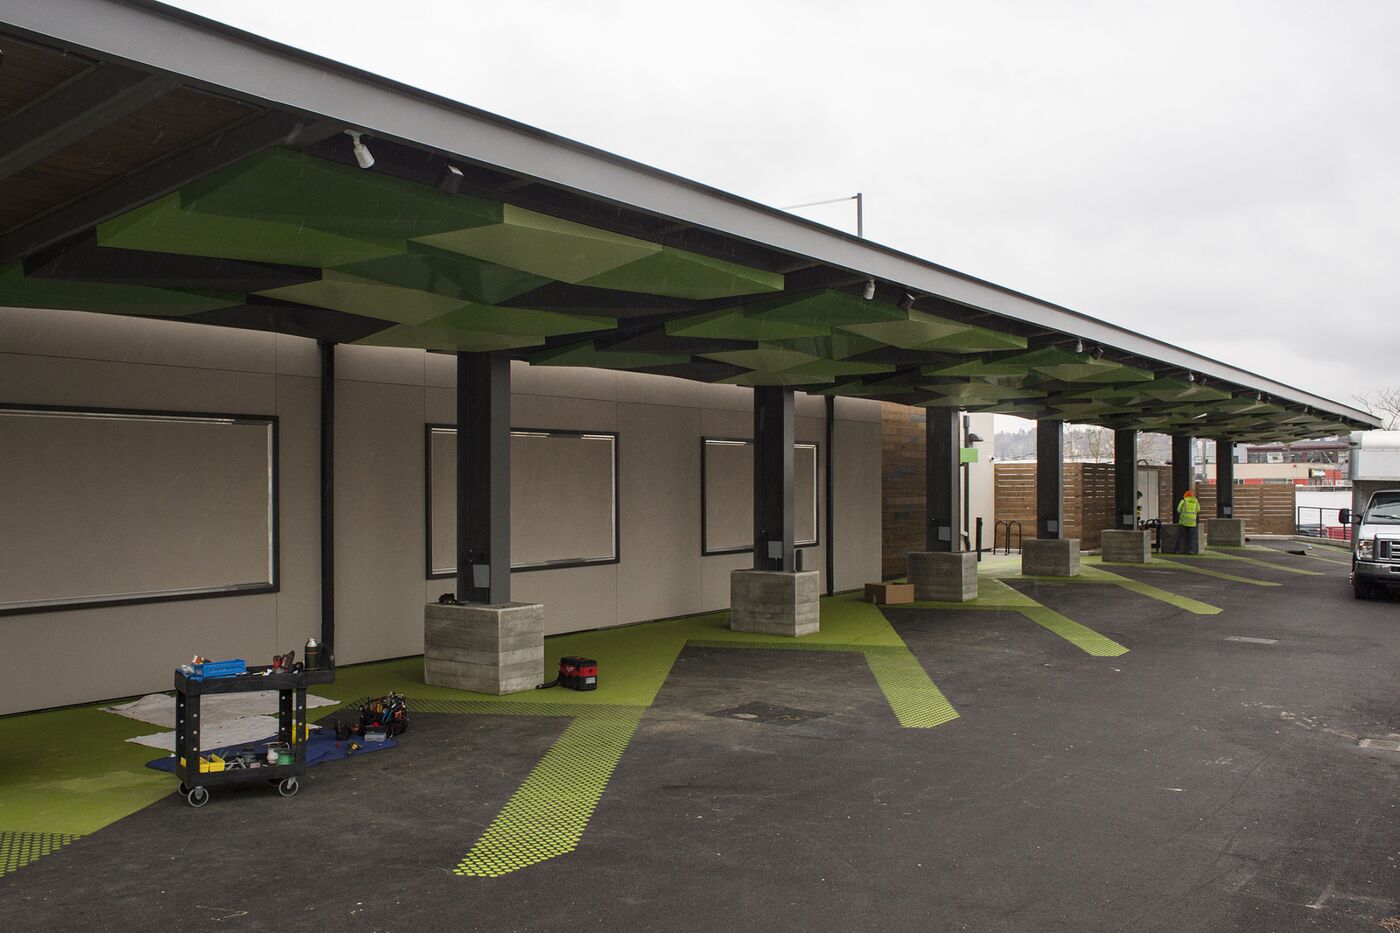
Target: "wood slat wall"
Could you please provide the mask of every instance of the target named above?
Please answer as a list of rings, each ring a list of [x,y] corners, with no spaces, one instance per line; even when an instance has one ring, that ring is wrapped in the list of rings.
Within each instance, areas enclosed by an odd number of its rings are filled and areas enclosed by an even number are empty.
[[[1234,517],[1244,519],[1247,533],[1291,535],[1296,533],[1296,487],[1290,484],[1238,485],[1234,486]],[[1201,515],[1208,517],[1215,516],[1217,498],[1215,484],[1196,484],[1196,493],[1201,503]]]
[[[1080,539],[1081,548],[1098,548],[1101,543],[1101,531],[1113,524],[1114,473],[1112,464],[1069,462],[1064,464],[1062,473],[1063,537]],[[997,521],[1020,521],[1024,538],[1034,537],[1036,521],[1036,465],[1032,463],[997,463],[995,467],[995,514]]]
[[[907,552],[925,549],[925,469],[924,458],[926,419],[924,409],[883,402],[881,427],[882,501],[882,572],[885,578],[903,576],[907,571]]]

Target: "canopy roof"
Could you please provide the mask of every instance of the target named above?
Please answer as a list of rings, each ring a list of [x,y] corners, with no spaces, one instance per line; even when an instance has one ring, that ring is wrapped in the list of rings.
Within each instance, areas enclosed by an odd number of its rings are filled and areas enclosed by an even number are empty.
[[[453,351],[503,351],[534,364],[631,370],[743,385],[784,385],[811,392],[1158,431],[1254,440],[1289,440],[1377,427],[1370,415],[1147,337],[616,157],[148,1],[46,0],[9,13],[0,34],[0,304],[169,318],[301,335],[334,342]],[[376,162],[367,170],[356,165],[348,130],[362,131]]]

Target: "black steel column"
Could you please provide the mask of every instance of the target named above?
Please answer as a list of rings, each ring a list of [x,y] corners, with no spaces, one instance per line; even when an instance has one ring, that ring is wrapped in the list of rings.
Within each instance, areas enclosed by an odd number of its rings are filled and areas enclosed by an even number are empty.
[[[825,399],[825,534],[826,591],[829,596],[835,593],[834,574],[835,565],[834,552],[834,443],[835,397],[828,394]]]
[[[928,551],[949,552],[958,550],[956,544],[959,525],[960,473],[959,465],[960,435],[956,409],[949,407],[927,407],[926,413],[925,452],[926,490],[926,547]]]
[[[1233,518],[1234,454],[1234,441],[1219,438],[1215,439],[1216,458],[1216,487],[1217,497],[1216,514],[1218,518]]]
[[[1185,492],[1192,489],[1193,470],[1192,459],[1193,438],[1188,435],[1172,435],[1172,477],[1173,499],[1169,507],[1174,516],[1176,504],[1181,501]]]
[[[1115,528],[1132,530],[1137,527],[1137,467],[1138,431],[1129,429],[1114,431],[1115,467]]]
[[[318,341],[320,365],[320,573],[321,618],[320,635],[322,658],[327,659],[332,656],[335,637],[334,484],[334,424],[335,376],[334,369],[335,351],[333,342]]]
[[[463,602],[498,604],[510,602],[510,359],[501,353],[457,353],[457,598]]]
[[[1042,539],[1059,539],[1063,537],[1063,511],[1062,494],[1064,451],[1064,421],[1051,419],[1037,420],[1037,451],[1036,490],[1037,508],[1036,537]]]
[[[754,388],[754,570],[794,571],[795,567],[793,489],[794,391],[785,387],[762,386]]]

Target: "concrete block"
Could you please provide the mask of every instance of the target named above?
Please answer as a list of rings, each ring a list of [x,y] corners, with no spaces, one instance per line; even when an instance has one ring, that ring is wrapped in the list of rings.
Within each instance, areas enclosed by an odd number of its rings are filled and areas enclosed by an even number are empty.
[[[1043,539],[1027,538],[1022,545],[1022,574],[1028,576],[1077,576],[1080,571],[1080,543],[1078,539]]]
[[[1144,563],[1151,560],[1151,533],[1145,530],[1109,530],[1102,531],[1102,560],[1111,563]]]
[[[975,552],[911,552],[907,554],[908,579],[914,587],[916,599],[955,602],[969,601],[977,598],[977,565]]]
[[[1245,523],[1243,519],[1235,518],[1213,518],[1206,521],[1206,535],[1210,545],[1241,547],[1245,546]]]
[[[424,650],[425,683],[475,692],[497,695],[531,690],[542,681],[544,612],[542,605],[525,603],[447,605],[432,602],[425,607]]]
[[[737,570],[731,573],[730,629],[734,630],[774,635],[795,636],[814,634],[820,630],[820,574],[815,571],[800,572]]]
[[[1183,530],[1181,525],[1174,523],[1162,523],[1160,530],[1160,553],[1164,555],[1179,553],[1178,546]],[[1199,526],[1195,538],[1195,548],[1184,553],[1199,554],[1204,553],[1204,537]]]

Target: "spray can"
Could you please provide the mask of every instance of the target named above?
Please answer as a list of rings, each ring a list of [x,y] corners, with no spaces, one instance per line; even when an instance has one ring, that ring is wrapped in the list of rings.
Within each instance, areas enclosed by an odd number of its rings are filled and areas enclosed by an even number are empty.
[[[304,666],[306,670],[319,670],[321,666],[321,647],[313,636],[306,641],[304,648]]]

